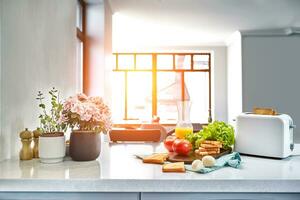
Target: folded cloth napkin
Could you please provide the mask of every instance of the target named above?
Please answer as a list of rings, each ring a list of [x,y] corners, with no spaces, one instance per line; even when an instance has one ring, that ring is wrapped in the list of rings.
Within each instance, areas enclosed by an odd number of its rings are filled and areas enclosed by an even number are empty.
[[[223,167],[229,166],[235,168],[239,168],[241,164],[241,158],[239,153],[237,152],[233,152],[233,153],[226,155],[225,155],[221,157],[216,160],[216,164],[212,167],[207,167],[203,168],[198,171],[194,171],[195,172],[199,173],[203,173],[203,174],[211,172],[219,169]],[[190,171],[193,171],[192,169],[191,165],[186,165],[185,168]]]

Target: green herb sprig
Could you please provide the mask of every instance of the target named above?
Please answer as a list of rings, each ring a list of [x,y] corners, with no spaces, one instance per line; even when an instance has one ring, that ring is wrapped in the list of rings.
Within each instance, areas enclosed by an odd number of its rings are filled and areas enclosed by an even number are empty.
[[[51,101],[50,100],[51,106],[51,107],[49,111],[47,111],[46,106],[44,102],[45,97],[43,93],[40,91],[38,91],[37,98],[36,98],[40,104],[38,105],[42,112],[39,116],[40,122],[40,127],[43,133],[60,132],[64,132],[67,128],[66,124],[64,123],[60,123],[59,121],[63,109],[63,105],[60,101],[59,96],[59,91],[54,87],[47,93],[49,93]]]

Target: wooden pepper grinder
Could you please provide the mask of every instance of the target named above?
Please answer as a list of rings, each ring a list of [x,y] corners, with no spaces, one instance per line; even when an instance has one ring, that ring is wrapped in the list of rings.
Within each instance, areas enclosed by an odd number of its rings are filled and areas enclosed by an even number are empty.
[[[37,129],[33,131],[33,135],[34,145],[32,153],[33,151],[33,158],[39,158],[39,136],[40,136],[42,132],[41,132],[40,128],[37,128]]]
[[[32,137],[32,132],[29,131],[27,127],[25,130],[20,133],[20,136],[22,144],[22,148],[19,155],[20,155],[20,160],[31,160],[32,158],[32,151],[31,147]]]

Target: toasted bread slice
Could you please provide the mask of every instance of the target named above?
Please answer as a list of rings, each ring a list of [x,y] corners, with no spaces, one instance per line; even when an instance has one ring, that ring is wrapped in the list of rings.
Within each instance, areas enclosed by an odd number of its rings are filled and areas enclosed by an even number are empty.
[[[219,154],[220,152],[220,150],[216,150],[212,151],[207,150],[205,151],[196,151],[198,152],[195,151],[196,154],[200,155],[204,155]]]
[[[218,147],[204,147],[206,148],[202,147],[199,147],[198,151],[199,149],[199,152],[212,151],[220,151],[220,148]]]
[[[267,115],[276,115],[277,113],[275,109],[271,108],[253,108],[253,112],[254,114]]]
[[[207,149],[220,148],[223,146],[220,144],[216,145],[218,144],[209,144],[201,143],[200,147]]]
[[[209,155],[218,154],[218,151],[207,151]]]
[[[206,148],[200,147],[199,147],[198,151],[201,152],[205,152],[206,150]]]
[[[220,141],[216,141],[206,140],[201,143],[203,144],[208,144],[212,145],[216,147],[222,148],[222,143]]]
[[[212,144],[218,146],[218,145],[222,145],[223,144],[219,141],[207,140],[205,140],[201,143],[208,144]]]
[[[198,154],[202,156],[209,155],[214,155],[219,153],[216,151],[207,151],[205,152],[199,152]]]
[[[185,172],[184,162],[177,162],[173,163],[168,163],[163,165],[162,167],[162,171],[165,172]]]
[[[202,156],[208,155],[210,154],[206,151],[202,152],[197,153]]]
[[[163,164],[166,160],[168,158],[168,154],[166,153],[157,153],[155,154],[154,154],[144,157],[143,160],[144,163],[160,164]]]

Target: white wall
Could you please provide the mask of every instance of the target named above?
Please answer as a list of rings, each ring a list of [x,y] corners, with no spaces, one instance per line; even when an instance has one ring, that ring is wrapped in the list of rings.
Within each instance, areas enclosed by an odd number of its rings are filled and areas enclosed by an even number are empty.
[[[293,118],[296,125],[300,123],[300,108],[299,104],[300,100],[300,93],[299,89],[300,81],[300,35],[293,35],[291,36],[242,36],[242,71],[243,79],[242,83],[243,93],[243,111],[251,111],[253,106],[270,107],[276,108],[279,112],[289,114]],[[300,143],[300,132],[297,127],[295,130],[295,140]]]
[[[232,35],[227,44],[227,87],[228,105],[227,103],[228,109],[228,122],[232,124],[234,124],[234,120],[242,111],[242,63],[241,40],[241,36],[239,32],[237,32]]]
[[[33,129],[38,126],[38,109],[35,97],[38,90],[42,90],[46,92],[50,87],[55,86],[61,91],[62,96],[66,97],[75,93],[78,80],[76,80],[76,62],[75,58],[76,52],[76,0],[24,0],[22,1],[14,0],[3,1],[1,7],[1,13],[0,17],[2,21],[1,28],[1,54],[2,60],[1,71],[1,124],[2,122],[0,143],[1,147],[1,159],[9,158],[11,156],[17,156],[20,148],[18,133],[26,127]]]
[[[2,52],[1,48],[2,32],[2,9],[3,5],[2,7],[3,2],[4,1],[0,0],[0,88],[3,88],[1,87],[2,83],[1,84],[2,80],[1,76],[2,72],[2,61],[1,57],[2,55],[1,50]],[[2,147],[3,146],[3,142],[2,142],[3,140],[1,128],[2,127],[1,124],[2,118],[1,114],[2,110],[1,95],[1,90],[0,93],[0,162],[4,156],[3,153],[4,155],[3,151],[4,151]]]
[[[225,121],[226,123],[228,120],[227,97],[227,65],[226,67],[227,59],[227,50],[225,46],[218,46],[214,47],[203,47],[201,48],[206,49],[213,52],[212,73],[212,82],[213,80],[212,87],[213,87],[212,94],[213,99],[212,100],[212,110],[213,120]]]

